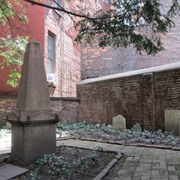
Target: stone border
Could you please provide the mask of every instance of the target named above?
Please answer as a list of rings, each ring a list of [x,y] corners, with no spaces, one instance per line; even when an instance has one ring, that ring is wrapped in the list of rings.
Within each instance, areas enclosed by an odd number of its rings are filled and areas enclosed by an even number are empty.
[[[113,166],[117,163],[117,161],[121,159],[122,155],[123,154],[119,153],[115,156],[116,157],[112,159],[106,166],[93,180],[100,180],[104,178],[108,173]]]
[[[169,150],[180,151],[180,147],[175,146],[161,145],[152,144],[138,143],[126,143],[122,141],[112,141],[104,140],[100,138],[97,139],[93,138],[80,137],[76,138],[78,137],[69,136],[67,137],[57,138],[58,141],[72,139],[78,139],[84,141],[92,141],[106,143],[117,145],[130,146],[145,147],[150,148],[165,149]]]

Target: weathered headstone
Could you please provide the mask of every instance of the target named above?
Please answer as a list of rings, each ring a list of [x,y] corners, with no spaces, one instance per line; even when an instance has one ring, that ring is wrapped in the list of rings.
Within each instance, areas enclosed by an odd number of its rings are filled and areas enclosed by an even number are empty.
[[[107,125],[108,128],[113,128],[113,126],[111,125]]]
[[[61,119],[60,117],[61,121],[58,123],[61,124],[67,125],[68,124],[67,119],[63,118]]]
[[[125,130],[126,128],[126,119],[121,115],[119,115],[113,118],[113,123],[112,124],[113,128],[115,128],[121,130]]]
[[[142,132],[142,128],[140,124],[138,123],[137,123],[133,126],[132,130],[134,131],[137,131]]]
[[[180,110],[165,110],[165,131],[174,131],[175,135],[180,135],[179,133],[179,129],[180,115]]]
[[[24,161],[33,160],[40,157],[45,154],[52,153],[56,153],[56,128],[55,124],[59,121],[57,115],[53,114],[51,109],[49,93],[47,83],[43,57],[42,54],[40,45],[37,41],[33,41],[27,44],[24,60],[18,95],[16,110],[9,114],[8,113],[7,119],[12,125],[12,141],[11,156]]]

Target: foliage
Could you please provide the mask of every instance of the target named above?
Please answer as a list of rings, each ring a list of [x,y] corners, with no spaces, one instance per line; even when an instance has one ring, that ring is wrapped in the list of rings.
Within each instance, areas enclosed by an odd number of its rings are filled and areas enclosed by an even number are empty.
[[[60,156],[60,155],[54,153],[52,154],[47,154],[42,157],[42,158],[37,160],[36,163],[37,167],[36,168],[30,175],[30,179],[32,179],[32,180],[45,178],[46,177],[41,177],[41,173],[42,174],[51,179],[57,179],[59,176],[61,180],[62,179],[66,179],[66,178],[71,176],[72,175],[74,170],[78,169],[79,173],[81,171],[86,171],[90,170],[91,167],[96,164],[99,163],[99,157],[96,151],[94,150],[93,150],[84,156],[78,157],[74,159],[76,160],[71,161],[67,160],[64,156]]]
[[[19,23],[26,24],[28,23],[28,20],[25,14],[26,8],[27,7],[23,6],[18,0],[9,1],[11,0],[1,0],[0,7],[0,26],[1,30],[0,47],[0,57],[2,57],[2,63],[0,60],[0,66],[3,70],[3,68],[9,66],[11,69],[7,83],[8,84],[14,87],[18,86],[18,81],[20,78],[20,68],[23,62],[23,58],[25,50],[25,46],[28,40],[28,37],[18,36],[17,35],[17,34],[21,34],[21,30],[19,27]]]
[[[86,126],[85,122],[79,122],[81,123],[69,124],[68,125],[59,123],[57,125],[57,129],[62,130],[67,130],[76,129],[85,128]]]
[[[9,78],[7,82],[7,84],[11,85],[11,86],[15,87],[18,85],[18,81],[20,78],[21,77],[20,72],[21,67],[23,63],[23,59],[25,51],[25,49],[28,39],[28,37],[23,37],[17,36],[17,37],[12,39],[11,37],[4,38],[0,38],[0,56],[3,58],[1,63],[0,64],[1,68],[7,67],[10,66],[11,68],[11,70],[9,74]]]
[[[95,38],[97,38],[101,47],[104,47],[108,45],[116,47],[122,47],[133,46],[140,54],[143,52],[154,55],[163,49],[160,37],[162,33],[163,34],[167,33],[174,25],[173,18],[179,13],[180,7],[178,0],[171,0],[171,6],[167,9],[161,0],[118,0],[112,1],[110,10],[104,13],[101,9],[97,14],[96,13],[94,18],[85,18],[77,23],[76,26],[79,31],[76,41],[81,42],[91,43]],[[146,30],[148,26],[148,33]]]
[[[44,166],[48,167],[48,171],[45,173],[49,176],[55,176],[59,174],[69,174],[70,172],[69,173],[70,164],[68,164],[68,162],[61,156],[57,156],[57,155],[53,153],[54,154],[48,154],[43,156],[43,158],[36,161],[36,162],[38,165],[38,170],[35,172],[40,173],[38,172],[43,171],[44,167]]]
[[[115,141],[119,141],[119,140],[125,143],[129,143],[138,142],[149,144],[161,144],[175,146],[180,140],[180,139],[174,136],[172,132],[162,132],[162,130],[153,131],[145,130],[141,132],[142,131],[136,131],[132,129],[127,129],[122,131],[114,128],[110,126],[107,126],[103,124],[102,125],[98,124],[95,125],[91,124],[87,124],[83,121],[82,123],[62,125],[57,127],[57,132],[60,132],[67,131],[65,132],[70,134],[68,135],[72,135],[76,137],[83,137],[81,138],[87,137],[95,139],[101,138],[105,140]]]
[[[20,30],[19,24],[17,23],[27,24],[28,22],[28,20],[25,13],[26,11],[26,6],[19,1],[17,0],[1,0],[0,7],[0,25],[2,29],[3,30],[4,30],[6,34],[10,34],[15,37],[15,33],[19,30]]]

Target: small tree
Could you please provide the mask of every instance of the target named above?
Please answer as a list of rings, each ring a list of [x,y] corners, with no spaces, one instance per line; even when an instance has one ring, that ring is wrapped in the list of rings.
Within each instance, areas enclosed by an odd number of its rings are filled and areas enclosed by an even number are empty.
[[[19,27],[18,27],[16,22],[19,22],[24,24],[28,23],[27,16],[26,18],[25,11],[25,7],[21,7],[23,6],[17,1],[19,0],[10,1],[12,2],[11,4],[9,0],[1,0],[0,7],[0,26],[1,30],[0,45],[0,56],[2,59],[0,62],[0,68],[2,69],[8,66],[11,66],[11,69],[7,83],[8,84],[14,87],[18,86],[18,80],[20,77],[20,69],[23,63],[23,58],[25,50],[25,47],[28,40],[28,37],[19,36],[15,35],[18,33],[21,34]],[[20,11],[17,11],[17,6],[20,7]]]

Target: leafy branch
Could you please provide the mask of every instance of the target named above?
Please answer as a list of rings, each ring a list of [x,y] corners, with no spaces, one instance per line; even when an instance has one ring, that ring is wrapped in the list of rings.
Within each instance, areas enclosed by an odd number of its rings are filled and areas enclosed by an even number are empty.
[[[20,72],[23,61],[25,49],[26,45],[28,41],[28,37],[24,37],[18,36],[17,37],[12,39],[10,36],[6,38],[0,38],[0,55],[2,58],[2,62],[0,62],[0,66],[2,70],[3,69],[6,67],[11,67],[10,73],[8,74],[9,78],[7,82],[7,84],[12,85],[10,86],[16,87],[18,84],[18,80],[19,80],[21,76],[19,72]]]
[[[10,0],[1,0],[0,5],[0,24],[1,28],[0,49],[0,58],[1,56],[0,63],[0,68],[3,69],[6,67],[10,67],[9,80],[8,78],[7,84],[11,85],[11,86],[15,87],[18,85],[18,81],[20,78],[20,70],[23,63],[23,60],[25,49],[26,44],[28,40],[28,37],[18,36],[17,35],[17,34],[21,34],[22,29],[20,29],[19,24],[19,23],[23,24],[27,24],[28,20],[25,14],[26,8],[25,6],[22,6],[18,0],[8,1]],[[16,9],[20,9],[19,11]]]

